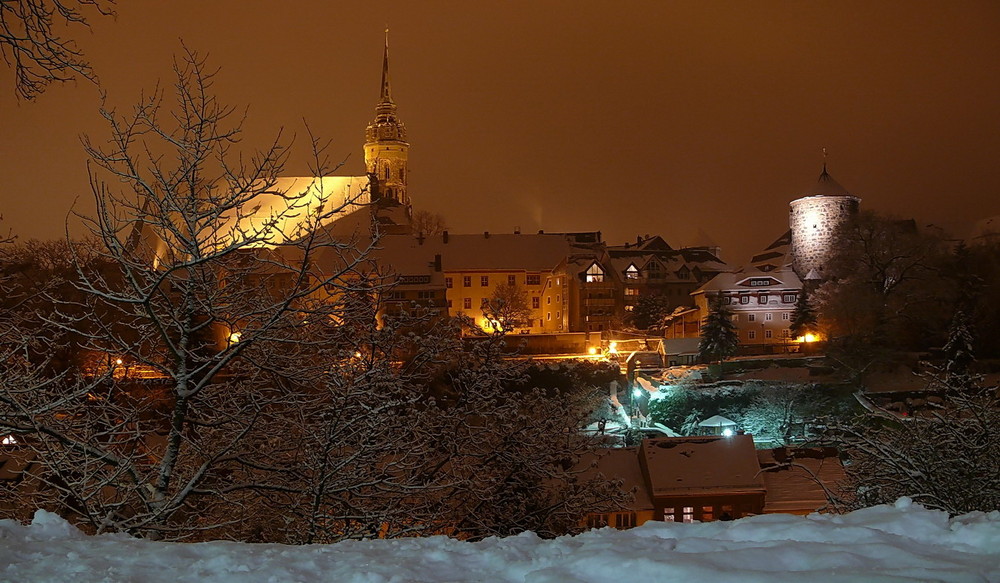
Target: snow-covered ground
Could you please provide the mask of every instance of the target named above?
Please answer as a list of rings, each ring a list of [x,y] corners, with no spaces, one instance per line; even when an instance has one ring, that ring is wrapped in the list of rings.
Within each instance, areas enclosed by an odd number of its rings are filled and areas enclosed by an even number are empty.
[[[735,521],[698,524],[651,523],[628,531],[603,530],[547,541],[530,534],[469,544],[442,537],[388,541],[369,541],[297,547],[265,544],[256,545],[219,542],[195,544],[162,543],[131,539],[122,535],[86,536],[53,514],[39,512],[30,526],[0,520],[0,581],[13,583],[56,582],[295,582],[531,582],[536,583],[581,581],[606,583],[675,581],[732,582],[901,582],[905,581],[1000,582],[1000,512],[970,514],[949,520],[944,513],[927,510],[902,498],[895,506],[881,506],[839,516],[764,515]]]

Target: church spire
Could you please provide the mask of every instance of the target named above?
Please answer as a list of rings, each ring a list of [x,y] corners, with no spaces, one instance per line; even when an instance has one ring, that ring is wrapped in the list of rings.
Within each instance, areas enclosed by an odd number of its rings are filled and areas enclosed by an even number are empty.
[[[389,29],[385,28],[385,38],[381,87],[380,100],[380,104],[392,104],[391,91],[389,73],[389,68],[388,37]]]
[[[406,188],[407,178],[407,159],[409,146],[404,125],[397,115],[397,107],[392,99],[389,72],[388,43],[388,28],[385,29],[385,35],[380,96],[375,108],[375,117],[366,129],[365,158],[367,172],[377,180],[378,196],[383,199],[392,200],[409,208],[409,199]]]

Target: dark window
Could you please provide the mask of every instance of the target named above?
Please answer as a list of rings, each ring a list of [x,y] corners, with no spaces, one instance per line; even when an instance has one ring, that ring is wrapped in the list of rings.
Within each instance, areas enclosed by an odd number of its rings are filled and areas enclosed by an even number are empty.
[[[481,281],[480,286],[485,287],[489,286],[489,276],[481,276]]]
[[[540,285],[540,274],[527,274],[526,277],[526,285]]]
[[[470,298],[464,298],[463,301],[463,305],[464,309],[471,309],[472,305],[472,299]]]
[[[508,275],[507,282],[509,286],[515,286],[516,284],[516,276],[514,275]]]
[[[471,276],[463,276],[463,286],[466,287],[471,287],[471,283],[472,279]]]
[[[445,277],[445,282],[446,288],[450,289],[453,288],[453,278],[449,277]]]

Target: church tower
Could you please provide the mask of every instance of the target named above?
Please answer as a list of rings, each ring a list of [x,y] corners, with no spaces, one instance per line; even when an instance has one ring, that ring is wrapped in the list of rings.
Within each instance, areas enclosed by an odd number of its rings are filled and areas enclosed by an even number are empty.
[[[377,179],[378,194],[382,199],[394,201],[409,209],[410,201],[407,192],[407,170],[408,144],[404,125],[397,116],[396,104],[392,101],[389,73],[388,48],[388,29],[386,31],[380,98],[376,106],[376,114],[374,119],[367,127],[364,149],[367,174]]]

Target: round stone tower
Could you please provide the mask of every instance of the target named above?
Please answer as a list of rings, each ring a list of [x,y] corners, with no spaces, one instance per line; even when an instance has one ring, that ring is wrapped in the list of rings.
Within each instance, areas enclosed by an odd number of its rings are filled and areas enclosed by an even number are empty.
[[[825,269],[840,229],[859,209],[860,199],[852,195],[830,176],[824,163],[822,172],[815,186],[804,195],[790,203],[789,227],[791,234],[791,251],[794,271],[803,281],[821,279],[826,277]]]

